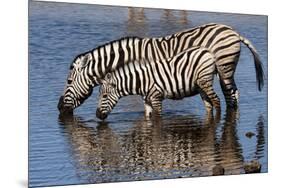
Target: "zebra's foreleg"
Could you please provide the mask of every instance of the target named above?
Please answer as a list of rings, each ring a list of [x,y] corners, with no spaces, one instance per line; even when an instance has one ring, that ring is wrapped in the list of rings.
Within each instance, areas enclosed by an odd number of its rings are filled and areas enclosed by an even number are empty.
[[[153,99],[151,102],[154,114],[157,116],[160,116],[162,112],[162,100],[158,99]]]
[[[150,118],[152,115],[153,114],[157,116],[160,116],[162,111],[162,101],[158,99],[149,99],[151,100],[146,100],[144,104],[145,112],[145,116],[146,118]]]
[[[154,114],[158,116],[161,115],[162,109],[162,104],[163,96],[161,92],[154,87],[148,92],[148,95],[144,98],[145,102],[145,116],[147,117],[151,117],[153,113]]]
[[[153,110],[151,103],[149,103],[145,101],[144,104],[145,117],[150,118],[152,116]]]
[[[220,112],[221,109],[220,104],[220,100],[216,93],[215,92],[213,88],[213,79],[209,79],[203,78],[197,80],[197,84],[199,87],[202,93],[204,93],[200,95],[202,96],[203,95],[204,98],[202,98],[205,104],[205,106],[207,111],[207,113],[210,108],[210,106],[211,104],[211,107],[215,107],[216,111],[219,112]]]

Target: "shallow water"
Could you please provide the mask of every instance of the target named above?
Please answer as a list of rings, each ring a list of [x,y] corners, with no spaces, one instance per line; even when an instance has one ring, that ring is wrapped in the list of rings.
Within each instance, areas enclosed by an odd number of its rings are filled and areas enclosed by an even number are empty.
[[[258,93],[255,80],[255,70],[252,56],[249,50],[242,45],[242,51],[235,77],[240,93],[240,102],[238,111],[231,113],[224,110],[225,105],[221,91],[216,80],[215,88],[222,101],[223,110],[220,121],[216,121],[206,118],[203,104],[199,96],[184,99],[179,101],[165,100],[161,119],[143,120],[143,105],[140,97],[134,96],[122,98],[106,122],[102,122],[95,118],[98,88],[94,89],[92,96],[80,107],[76,109],[74,118],[61,119],[56,107],[59,97],[63,90],[70,63],[76,55],[109,41],[125,36],[164,36],[188,28],[211,22],[223,23],[231,26],[252,42],[257,49],[261,57],[267,78],[267,17],[261,16],[183,11],[172,11],[156,9],[131,9],[119,7],[55,3],[30,2],[29,32],[29,186],[36,186],[93,183],[182,177],[203,176],[212,175],[214,166],[222,166],[225,170],[225,174],[237,174],[244,173],[243,164],[254,159],[258,160],[262,166],[261,172],[267,172],[268,129],[267,100],[267,79],[263,91]],[[249,138],[244,135],[248,132],[253,132],[254,136]]]

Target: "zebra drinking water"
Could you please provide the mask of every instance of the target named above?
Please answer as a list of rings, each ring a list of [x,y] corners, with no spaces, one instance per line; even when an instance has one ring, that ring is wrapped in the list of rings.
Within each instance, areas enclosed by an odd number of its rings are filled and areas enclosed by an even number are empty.
[[[74,109],[81,105],[91,94],[94,87],[100,84],[99,80],[103,78],[106,74],[125,64],[130,61],[144,59],[150,59],[154,61],[167,59],[193,46],[200,46],[208,48],[216,57],[215,66],[220,79],[220,84],[225,97],[227,106],[232,108],[237,106],[238,96],[238,91],[233,77],[240,54],[240,43],[242,42],[249,48],[253,55],[255,64],[257,81],[259,90],[261,90],[263,83],[263,73],[261,61],[253,45],[246,39],[240,35],[229,26],[219,24],[211,23],[177,33],[166,37],[158,38],[150,38],[128,37],[113,41],[98,47],[85,53],[81,54],[76,57],[71,65],[65,88],[63,94],[59,99],[58,108],[61,114],[72,114]]]
[[[156,61],[143,59],[130,62],[123,66],[118,68],[110,73],[107,73],[100,88],[100,95],[98,107],[96,113],[97,117],[104,120],[117,103],[121,97],[129,95],[139,95],[143,96],[145,103],[145,116],[150,117],[152,113],[160,115],[162,108],[162,100],[166,99],[180,99],[198,94],[200,94],[205,104],[205,107],[208,112],[212,111],[213,105],[219,113],[220,111],[220,101],[213,88],[213,78],[216,72],[215,61],[215,57],[208,49],[201,47],[193,47],[167,60]]]

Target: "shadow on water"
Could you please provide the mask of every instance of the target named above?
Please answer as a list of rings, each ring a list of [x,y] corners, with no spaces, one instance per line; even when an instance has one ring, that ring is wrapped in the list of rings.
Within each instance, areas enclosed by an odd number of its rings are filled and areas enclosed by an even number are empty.
[[[151,179],[214,175],[214,169],[218,166],[223,169],[223,174],[237,174],[244,173],[243,168],[243,160],[242,149],[237,134],[236,126],[239,119],[239,112],[226,111],[222,122],[216,121],[212,118],[204,118],[195,115],[175,116],[166,116],[159,119],[145,120],[143,117],[133,121],[131,126],[116,131],[113,124],[105,122],[97,122],[93,120],[87,121],[77,116],[66,118],[59,118],[59,123],[61,126],[61,130],[66,136],[71,146],[71,152],[75,160],[77,175],[84,181],[91,183]],[[259,117],[258,130],[257,152],[263,150],[264,141],[263,141],[262,121],[262,117]]]

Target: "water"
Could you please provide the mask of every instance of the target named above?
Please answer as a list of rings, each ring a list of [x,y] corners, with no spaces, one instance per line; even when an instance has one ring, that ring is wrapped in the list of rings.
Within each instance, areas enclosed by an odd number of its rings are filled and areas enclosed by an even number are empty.
[[[143,105],[140,97],[134,96],[122,98],[106,122],[101,122],[95,118],[95,112],[97,101],[98,88],[94,89],[93,95],[79,108],[75,112],[75,117],[68,119],[60,119],[56,105],[63,90],[70,63],[76,55],[109,41],[125,36],[165,36],[192,27],[211,22],[223,23],[231,26],[252,42],[257,49],[264,64],[264,68],[267,78],[267,17],[261,16],[183,11],[173,11],[153,9],[131,9],[119,7],[57,3],[31,2],[30,3],[29,32],[29,186],[38,186],[93,183],[201,176],[212,175],[212,169],[216,166],[222,166],[225,170],[225,174],[244,174],[243,164],[254,159],[259,161],[262,166],[261,172],[267,172],[268,129],[267,102],[267,79],[262,92],[258,92],[255,81],[255,70],[252,56],[247,48],[242,45],[242,52],[235,76],[237,85],[240,90],[240,101],[239,110],[235,113],[226,112],[224,100],[222,100],[223,109],[220,121],[213,121],[205,117],[203,104],[199,96],[177,101],[165,100],[162,119],[148,121],[143,118]],[[215,89],[219,96],[224,98],[216,80]],[[248,131],[256,134],[250,138],[245,136]]]

